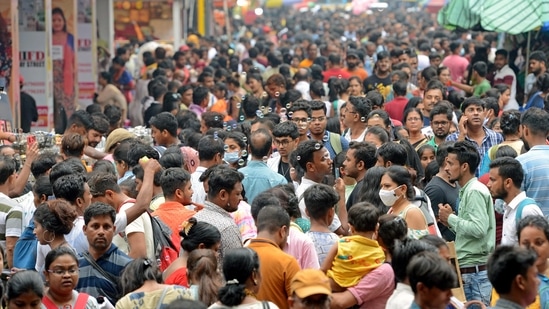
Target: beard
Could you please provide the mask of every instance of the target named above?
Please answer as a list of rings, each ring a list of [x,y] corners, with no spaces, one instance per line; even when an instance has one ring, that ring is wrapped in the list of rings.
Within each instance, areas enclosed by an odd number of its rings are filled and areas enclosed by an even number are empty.
[[[523,146],[526,151],[529,151],[531,147],[530,146],[527,141],[524,137],[521,137],[521,141],[522,140],[524,145]]]
[[[353,62],[349,62],[351,63],[347,63],[347,65],[349,69],[353,69],[357,67],[357,64]]]

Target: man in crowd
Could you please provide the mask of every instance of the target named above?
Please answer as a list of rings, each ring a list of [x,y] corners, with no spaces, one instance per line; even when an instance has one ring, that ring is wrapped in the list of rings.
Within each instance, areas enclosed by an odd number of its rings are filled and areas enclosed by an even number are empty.
[[[539,76],[543,75],[547,69],[547,58],[546,54],[542,51],[533,51],[530,55],[528,67],[528,71],[529,73],[526,77],[526,81],[525,94],[529,97],[534,94],[537,90],[536,82]]]
[[[457,182],[460,186],[458,211],[456,215],[449,204],[439,205],[439,220],[446,225],[456,233],[455,245],[465,294],[467,301],[478,300],[488,306],[491,298],[491,286],[487,280],[487,263],[488,255],[495,248],[495,217],[493,203],[489,191],[474,175],[480,161],[479,154],[474,144],[468,141],[461,141],[448,148],[448,152],[445,169],[450,178],[450,182]]]
[[[290,155],[295,149],[297,145],[297,140],[299,137],[298,127],[293,121],[288,121],[277,124],[272,132],[274,145],[277,147],[278,156],[272,156],[268,159],[267,164],[271,170],[276,172],[283,176],[286,179],[288,183],[292,182],[290,170]]]
[[[390,75],[391,69],[391,62],[390,55],[387,51],[382,51],[377,54],[376,70],[375,68],[374,74],[365,79],[363,83],[364,85],[364,91],[367,92],[377,89],[382,93],[385,93],[385,87],[391,84],[391,79]]]
[[[482,165],[486,152],[493,146],[500,144],[503,140],[501,134],[497,133],[490,129],[484,127],[485,112],[484,107],[484,101],[477,97],[469,97],[461,105],[462,116],[460,119],[458,127],[458,132],[449,135],[446,139],[448,141],[462,141],[466,140],[472,142],[477,149],[481,160],[479,165],[475,171],[475,175],[478,176],[479,170]]]
[[[453,115],[451,107],[445,101],[438,104],[436,104],[430,112],[430,127],[432,131],[433,135],[427,143],[435,148],[435,151],[437,151],[440,145],[446,141],[446,139],[450,133],[450,129],[452,121]],[[442,169],[444,167],[439,165]]]
[[[304,269],[297,272],[291,281],[291,293],[288,299],[288,304],[291,309],[304,309],[312,307],[320,309],[330,309],[330,298],[332,293],[329,279],[322,271],[315,269]]]
[[[530,250],[516,246],[499,246],[492,254],[488,262],[488,277],[495,290],[500,296],[493,309],[519,308],[526,308],[535,301],[540,283],[537,273],[536,262],[536,254]]]
[[[0,243],[6,247],[6,254],[7,264],[10,269],[13,266],[14,254],[14,249],[17,241],[22,234],[23,218],[22,208],[8,196],[10,190],[13,186],[16,179],[16,164],[13,158],[5,156],[0,156],[0,212],[2,215],[2,219],[0,219],[0,226],[4,227],[0,231]]]
[[[193,192],[192,200],[193,202],[203,204],[206,200],[206,193],[203,185],[199,179],[203,172],[209,168],[221,164],[224,154],[224,142],[211,136],[205,136],[198,142],[198,151],[200,164],[191,176],[191,180]]]
[[[364,97],[351,96],[348,101],[344,110],[343,119],[343,124],[348,128],[346,132],[342,136],[350,142],[353,141],[363,141],[367,130],[367,118],[372,109],[371,101]]]
[[[504,84],[508,86],[510,90],[510,95],[509,102],[504,106],[504,110],[519,110],[519,105],[516,99],[517,79],[514,71],[509,67],[508,62],[508,52],[504,49],[500,49],[496,51],[495,57],[494,66],[496,70],[493,82],[493,86],[500,84]]]
[[[288,237],[290,226],[290,217],[284,209],[278,206],[267,206],[260,210],[258,215],[256,223],[258,230],[258,237],[250,241],[248,247],[257,253],[260,261],[260,272],[262,280],[257,297],[260,300],[273,302],[280,308],[289,308],[288,299],[291,295],[290,282],[295,275],[300,269],[295,258],[283,252],[281,248],[285,246]]]
[[[377,149],[373,144],[365,142],[352,142],[345,156],[344,167],[345,175],[356,180],[356,184],[347,201],[346,207],[348,211],[355,203],[360,201],[360,195],[362,191],[363,180],[367,170],[375,166],[377,161],[376,153]]]
[[[152,117],[149,122],[151,129],[151,134],[154,141],[157,146],[164,147],[157,149],[163,152],[167,148],[171,146],[177,146],[180,142],[177,136],[178,125],[177,120],[171,113],[167,112],[162,112],[157,115]]]
[[[465,57],[461,56],[462,44],[458,41],[453,41],[449,46],[450,50],[452,54],[445,57],[443,61],[442,60],[442,65],[448,67],[451,74],[451,80],[456,82],[461,83],[469,65],[469,61]]]
[[[521,123],[522,139],[524,142],[524,147],[528,152],[516,157],[523,167],[524,173],[524,179],[522,183],[522,189],[526,192],[526,196],[535,199],[545,216],[549,215],[549,188],[542,179],[549,179],[549,162],[547,159],[549,155],[549,147],[547,144],[547,137],[549,134],[549,114],[544,110],[537,108],[529,108],[522,116]]]
[[[327,109],[325,104],[321,101],[316,100],[310,102],[311,110],[311,120],[309,126],[309,138],[323,143],[324,147],[329,151],[332,160],[342,151],[349,149],[349,142],[338,134],[326,130],[328,119],[326,116]]]
[[[132,260],[112,243],[114,235],[117,232],[114,223],[116,215],[115,209],[109,205],[99,202],[91,205],[85,210],[84,217],[85,224],[83,230],[89,244],[88,250],[82,253],[78,260],[79,264],[79,279],[75,289],[79,292],[83,292],[95,297],[105,296],[111,304],[115,304],[121,296],[122,292],[118,284],[118,279],[127,264]]]
[[[242,183],[244,187],[248,201],[251,203],[258,194],[277,185],[287,184],[287,181],[285,177],[270,169],[264,161],[264,160],[270,156],[272,148],[272,136],[266,129],[259,129],[251,134],[249,147],[252,158],[244,168],[240,169],[240,171],[244,176]]]
[[[496,159],[490,163],[489,180],[487,185],[493,198],[503,200],[505,210],[503,222],[501,245],[518,245],[517,228],[519,220],[529,215],[538,215],[543,216],[542,211],[533,199],[527,197],[525,192],[520,189],[524,176],[522,166],[517,160],[509,157],[502,157]]]
[[[208,199],[204,204],[204,208],[197,213],[194,217],[199,221],[203,221],[209,223],[218,228],[221,234],[221,246],[219,250],[219,260],[222,264],[224,253],[231,249],[242,247],[242,241],[240,231],[231,214],[237,210],[239,205],[243,198],[242,195],[243,190],[242,181],[244,176],[239,172],[232,169],[219,168],[211,172],[208,179]]]

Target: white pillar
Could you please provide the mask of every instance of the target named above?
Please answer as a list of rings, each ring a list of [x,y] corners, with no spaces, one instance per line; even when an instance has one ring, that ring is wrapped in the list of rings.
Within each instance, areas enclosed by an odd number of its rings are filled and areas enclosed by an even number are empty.
[[[174,50],[178,50],[181,44],[182,34],[182,9],[184,6],[183,1],[185,0],[175,0],[173,3],[172,11],[173,27],[173,38]]]
[[[114,43],[114,13],[113,0],[96,0],[96,19],[98,30],[99,35],[99,39],[107,42],[109,52],[113,58],[115,50]]]

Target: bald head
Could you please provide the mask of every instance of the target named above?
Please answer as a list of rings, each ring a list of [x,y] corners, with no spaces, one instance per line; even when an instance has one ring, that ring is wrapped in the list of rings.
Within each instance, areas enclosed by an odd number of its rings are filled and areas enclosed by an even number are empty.
[[[295,80],[298,81],[308,81],[309,77],[309,73],[308,69],[304,68],[300,68],[296,73],[294,76]]]
[[[270,153],[272,145],[272,138],[270,134],[267,130],[263,129],[258,129],[252,133],[251,137],[250,146],[250,151],[253,159],[261,160],[264,157],[268,157]]]

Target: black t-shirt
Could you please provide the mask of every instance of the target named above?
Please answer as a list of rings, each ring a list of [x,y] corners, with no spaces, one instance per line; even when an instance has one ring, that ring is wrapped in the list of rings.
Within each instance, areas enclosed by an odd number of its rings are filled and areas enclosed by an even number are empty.
[[[285,177],[288,182],[288,183],[292,183],[292,180],[290,176],[290,172],[289,171],[290,167],[289,163],[284,163],[281,159],[280,162],[278,166],[278,173],[283,176]]]
[[[385,93],[384,88],[392,84],[390,74],[385,78],[379,78],[375,73],[364,80],[363,84],[364,88],[364,92],[366,93],[372,90],[379,90],[382,94]]]
[[[161,104],[157,102],[153,102],[147,109],[144,113],[144,122],[147,128],[151,126],[150,125],[149,122],[152,117],[162,112],[162,104]]]
[[[439,204],[448,204],[452,207],[453,211],[457,213],[457,200],[459,196],[459,186],[457,185],[454,187],[449,184],[438,176],[434,176],[424,189],[424,191],[429,198],[431,202],[431,206],[433,210],[435,217],[438,217]],[[438,224],[439,229],[444,239],[448,241],[455,241],[455,233],[453,232],[446,226],[439,222]]]

